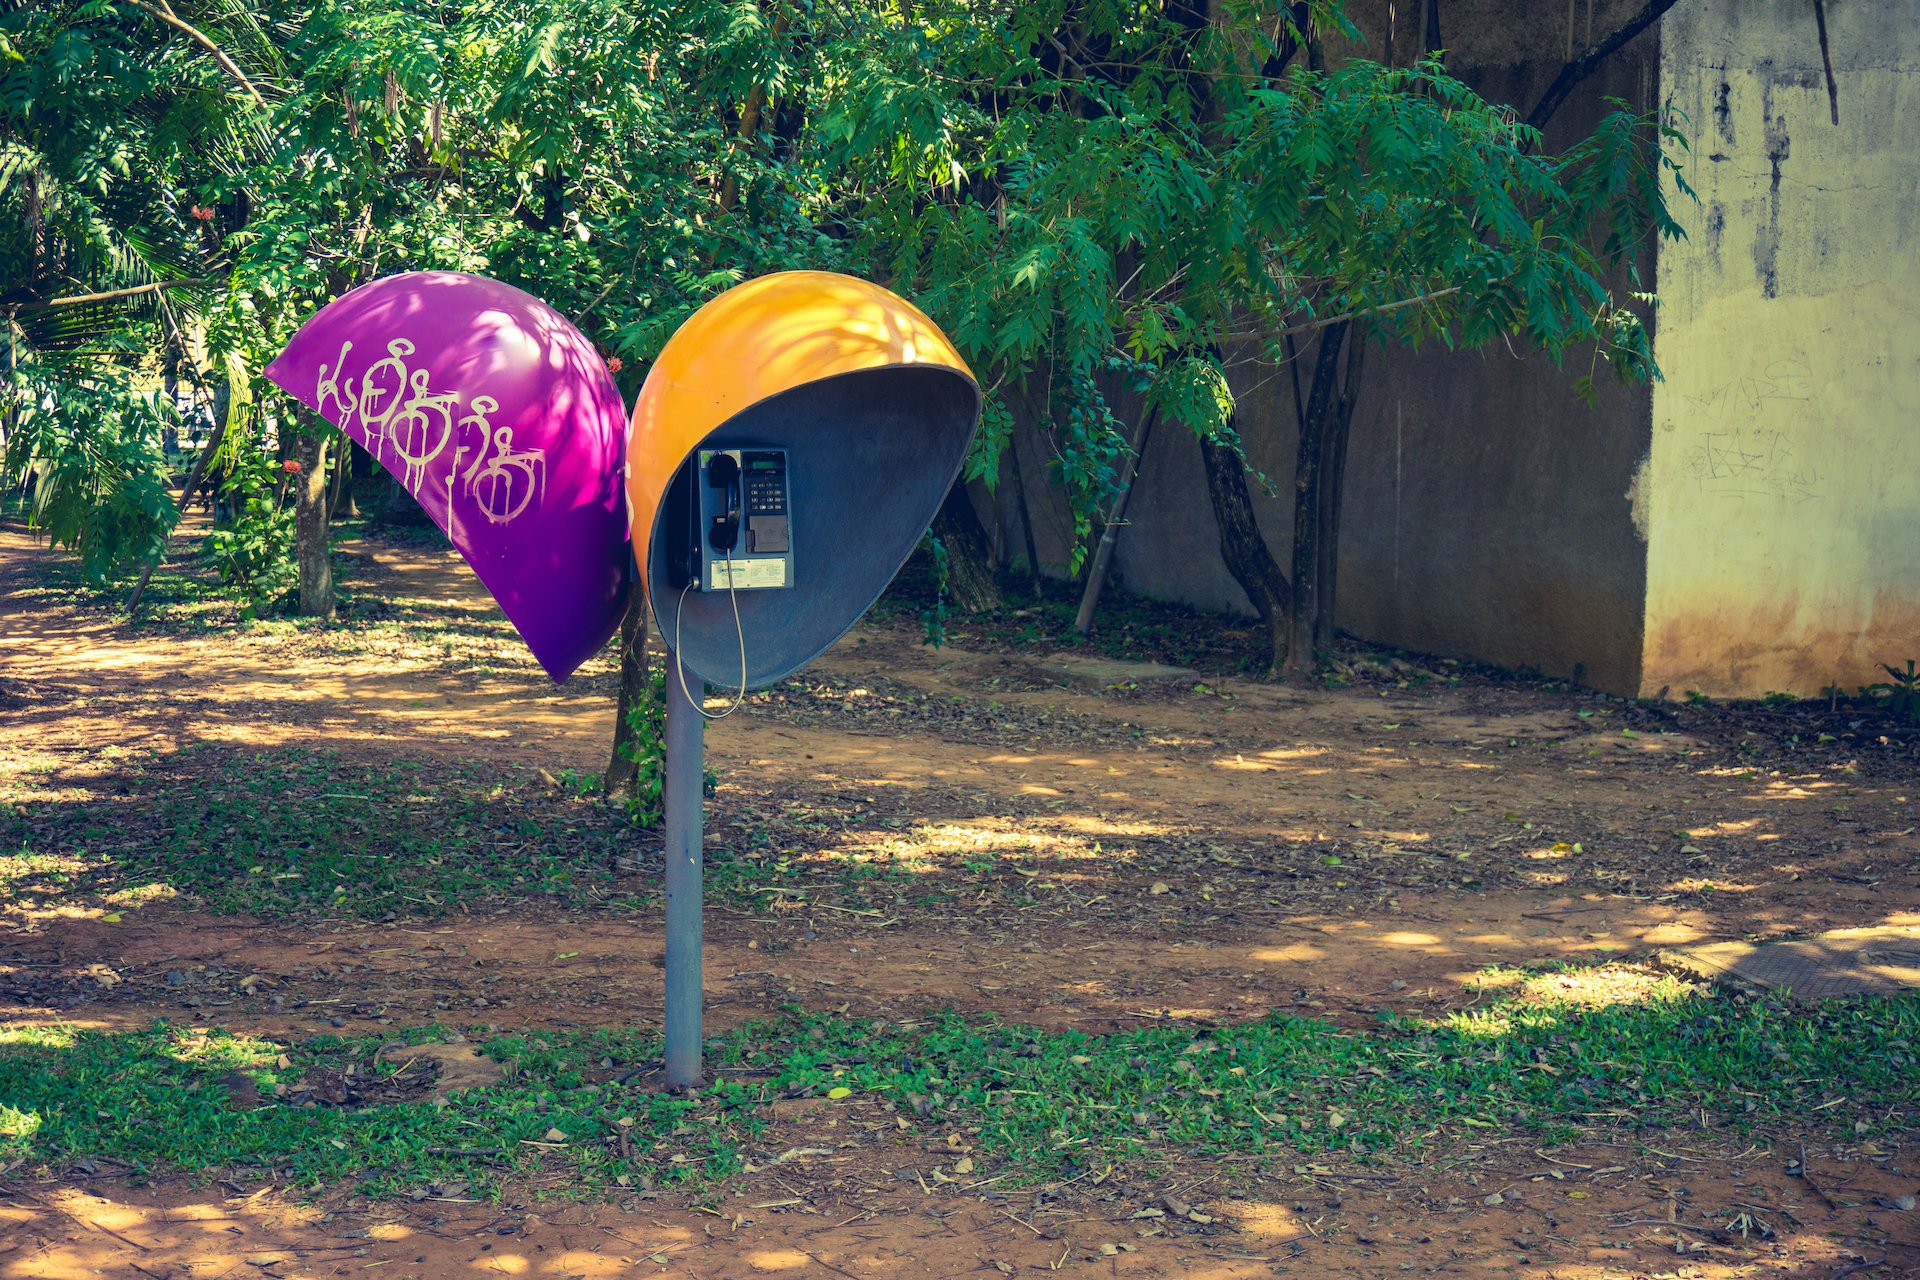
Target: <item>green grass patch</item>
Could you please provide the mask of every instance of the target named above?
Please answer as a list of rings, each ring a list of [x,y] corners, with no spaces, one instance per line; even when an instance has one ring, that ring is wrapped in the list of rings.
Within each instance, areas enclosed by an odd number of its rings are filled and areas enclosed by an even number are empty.
[[[137,1033],[97,1033],[58,1027],[0,1031],[0,1159],[26,1158],[53,1165],[89,1156],[126,1162],[141,1170],[262,1170],[306,1186],[358,1178],[370,1194],[401,1194],[454,1183],[481,1188],[562,1169],[584,1189],[708,1179],[736,1171],[743,1146],[761,1123],[743,1089],[722,1083],[694,1100],[591,1081],[591,1064],[657,1057],[658,1044],[644,1036],[600,1031],[546,1039],[496,1035],[483,1050],[507,1069],[500,1083],[434,1098],[406,1078],[426,1079],[404,1050],[378,1054],[391,1040],[325,1037],[289,1044],[217,1031],[190,1030],[161,1023]],[[416,1043],[445,1035],[425,1027],[402,1037]]]
[[[1329,1153],[1378,1161],[1446,1149],[1475,1134],[1519,1132],[1547,1144],[1595,1136],[1659,1143],[1661,1130],[1702,1126],[1743,1136],[1822,1125],[1850,1136],[1908,1129],[1920,1100],[1920,997],[1872,999],[1798,1012],[1775,1003],[1680,993],[1676,986],[1637,1004],[1601,1008],[1507,1003],[1433,1023],[1390,1022],[1362,1033],[1284,1015],[1206,1033],[1175,1025],[1104,1036],[1058,1033],[955,1016],[891,1025],[800,1015],[748,1027],[710,1046],[719,1082],[692,1099],[657,1093],[622,1079],[659,1055],[651,1035],[608,1031],[482,1036],[479,1049],[506,1069],[499,1082],[433,1099],[403,1052],[378,1052],[396,1037],[416,1044],[445,1033],[429,1027],[382,1040],[323,1037],[291,1044],[159,1025],[131,1034],[52,1028],[0,1032],[0,1158],[55,1166],[83,1157],[120,1159],[144,1170],[255,1167],[308,1185],[355,1176],[377,1195],[457,1180],[481,1192],[527,1178],[569,1193],[724,1178],[749,1164],[779,1098],[824,1096],[830,1108],[799,1124],[836,1116],[969,1135],[983,1157],[1017,1176],[1052,1177],[1113,1163],[1252,1153],[1274,1163]],[[887,1165],[927,1165],[919,1134],[888,1124],[836,1128],[833,1138],[864,1137]],[[357,1105],[318,1105],[309,1091],[314,1078],[363,1081]],[[243,1105],[233,1094],[237,1075],[251,1080],[261,1096]]]

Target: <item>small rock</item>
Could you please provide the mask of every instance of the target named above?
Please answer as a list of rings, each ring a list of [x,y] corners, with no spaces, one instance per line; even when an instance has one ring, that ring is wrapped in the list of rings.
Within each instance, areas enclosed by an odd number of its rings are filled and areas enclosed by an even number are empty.
[[[569,1140],[566,1133],[556,1127],[552,1127],[546,1133],[543,1140],[549,1143],[564,1144]]]
[[[1162,895],[1172,893],[1171,887],[1166,882],[1154,882],[1149,891],[1150,895]]]
[[[1483,1198],[1482,1203],[1488,1206],[1497,1206],[1505,1203],[1505,1197],[1497,1191]]]
[[[1892,1208],[1904,1212],[1912,1212],[1916,1207],[1916,1196],[1912,1194],[1906,1194],[1894,1198],[1891,1203]]]

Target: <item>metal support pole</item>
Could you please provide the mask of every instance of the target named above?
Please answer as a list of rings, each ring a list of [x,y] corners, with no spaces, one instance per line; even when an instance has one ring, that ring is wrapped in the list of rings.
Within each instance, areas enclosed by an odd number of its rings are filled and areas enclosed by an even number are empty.
[[[696,1087],[702,1083],[702,890],[703,862],[704,720],[699,707],[689,700],[689,693],[704,696],[705,682],[682,683],[675,654],[667,653],[664,810],[665,834],[666,947],[665,956],[665,1074],[668,1087]]]

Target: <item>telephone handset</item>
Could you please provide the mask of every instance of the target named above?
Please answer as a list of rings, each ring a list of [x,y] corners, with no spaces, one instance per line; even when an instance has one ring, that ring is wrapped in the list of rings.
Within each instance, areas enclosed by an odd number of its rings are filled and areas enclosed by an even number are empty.
[[[741,518],[741,468],[739,460],[730,453],[720,452],[711,455],[706,468],[707,484],[722,492],[712,517],[706,540],[712,549],[723,553],[732,551],[737,545]]]

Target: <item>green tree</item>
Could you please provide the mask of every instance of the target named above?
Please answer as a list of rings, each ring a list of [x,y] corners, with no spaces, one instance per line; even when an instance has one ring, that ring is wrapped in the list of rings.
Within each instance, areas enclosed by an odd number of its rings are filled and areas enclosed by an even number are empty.
[[[115,292],[118,310],[62,312],[94,319],[92,361],[118,362],[120,389],[139,393],[170,360],[239,368],[255,415],[222,449],[308,434],[297,498],[303,609],[324,613],[326,428],[300,422],[256,374],[304,318],[354,284],[395,269],[479,271],[528,288],[574,318],[613,360],[628,392],[686,313],[729,284],[773,269],[822,266],[873,276],[916,299],[945,325],[984,380],[988,412],[968,475],[995,484],[1017,413],[1037,413],[1077,526],[1077,569],[1149,416],[1182,423],[1199,441],[1228,564],[1268,623],[1270,669],[1302,671],[1330,636],[1339,492],[1348,429],[1370,345],[1523,339],[1555,355],[1589,343],[1624,377],[1651,373],[1640,320],[1601,283],[1652,235],[1675,231],[1659,195],[1661,124],[1622,110],[1558,156],[1507,107],[1482,101],[1430,57],[1404,68],[1326,53],[1353,33],[1335,0],[1274,6],[1237,0],[1121,5],[1105,0],[974,0],[815,8],[783,0],[550,0],[539,5],[284,0],[252,8],[93,0],[9,12],[0,106],[4,164],[10,350],[35,359],[58,344],[20,337],[61,293]],[[1294,381],[1300,432],[1293,472],[1294,556],[1279,566],[1257,532],[1228,372],[1240,366]],[[81,449],[71,430],[41,447],[103,470],[101,492],[142,490],[113,476],[151,456],[151,445]],[[12,405],[21,418],[62,398],[26,388],[16,369]],[[138,414],[88,418],[125,433]],[[641,650],[645,615],[636,613],[625,643]]]
[[[194,53],[175,50],[139,29],[143,12],[69,3],[12,7],[0,17],[0,318],[6,329],[0,415],[6,429],[0,476],[35,479],[32,516],[58,543],[76,548],[89,574],[99,578],[156,556],[178,512],[165,496],[164,432],[175,425],[172,398],[163,394],[158,366],[188,369],[192,383],[202,381],[185,335],[210,298],[216,266],[184,188],[224,154],[216,141],[228,122],[226,81]]]
[[[1329,635],[1339,482],[1367,342],[1478,344],[1519,336],[1555,356],[1589,342],[1621,377],[1649,376],[1648,344],[1637,314],[1601,282],[1653,235],[1677,233],[1659,194],[1665,129],[1623,109],[1561,156],[1540,155],[1538,133],[1425,59],[1405,69],[1353,58],[1329,67],[1320,50],[1326,34],[1354,35],[1335,5],[1175,4],[1145,8],[1053,2],[924,15],[881,31],[822,119],[859,255],[930,306],[1001,395],[1039,378],[1055,411],[1045,426],[1082,535],[1075,568],[1128,447],[1108,398],[1116,380],[1146,391],[1140,410],[1182,420],[1200,440],[1227,562],[1268,625],[1270,670],[1304,671]],[[1290,573],[1275,562],[1255,526],[1226,368],[1247,362],[1296,381],[1300,442],[1293,475],[1294,553]],[[991,482],[1013,418],[1004,399],[994,407],[972,473]],[[1300,340],[1311,334],[1313,357],[1302,378]]]

